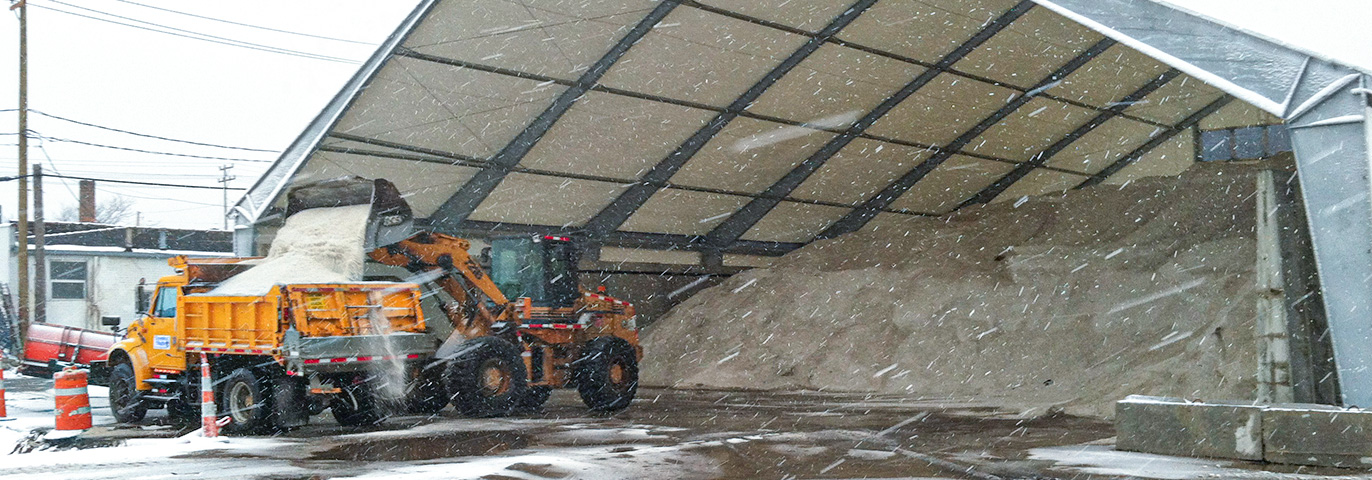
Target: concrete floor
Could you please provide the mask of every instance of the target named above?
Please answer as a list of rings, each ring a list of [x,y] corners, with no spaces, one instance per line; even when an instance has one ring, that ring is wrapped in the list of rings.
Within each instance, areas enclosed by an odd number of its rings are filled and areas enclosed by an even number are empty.
[[[271,438],[234,438],[222,443],[183,435],[186,431],[162,426],[166,418],[154,414],[141,425],[98,426],[80,439],[41,443],[33,452],[0,458],[0,478],[329,478],[343,477],[536,479],[549,478],[949,478],[953,479],[1044,478],[1255,478],[1294,479],[1341,477],[1364,478],[1365,471],[1299,469],[1262,464],[1156,456],[1112,451],[1113,426],[1104,420],[1059,415],[1024,419],[990,406],[851,394],[692,391],[641,389],[638,402],[623,412],[602,416],[586,411],[573,391],[558,391],[542,413],[497,419],[465,419],[448,409],[436,416],[398,416],[370,429],[337,427],[328,413],[315,417],[311,425]],[[51,387],[40,380],[11,381],[10,388],[33,393]]]

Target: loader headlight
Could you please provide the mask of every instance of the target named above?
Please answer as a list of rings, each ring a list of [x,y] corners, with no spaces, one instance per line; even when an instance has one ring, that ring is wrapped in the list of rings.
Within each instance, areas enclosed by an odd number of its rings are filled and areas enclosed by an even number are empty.
[[[634,316],[622,322],[624,328],[632,330],[637,330],[636,320],[636,316]]]
[[[403,215],[386,215],[381,218],[381,225],[388,227],[392,227],[400,225],[404,223],[405,219]]]

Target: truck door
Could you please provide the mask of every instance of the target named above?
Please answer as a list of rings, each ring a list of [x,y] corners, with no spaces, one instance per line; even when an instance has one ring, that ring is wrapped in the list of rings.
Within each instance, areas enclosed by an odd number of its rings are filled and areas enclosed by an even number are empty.
[[[154,368],[170,369],[178,371],[185,369],[185,364],[181,335],[181,326],[178,322],[177,312],[179,292],[179,286],[159,286],[154,299],[148,320],[148,333],[145,342],[150,364]]]

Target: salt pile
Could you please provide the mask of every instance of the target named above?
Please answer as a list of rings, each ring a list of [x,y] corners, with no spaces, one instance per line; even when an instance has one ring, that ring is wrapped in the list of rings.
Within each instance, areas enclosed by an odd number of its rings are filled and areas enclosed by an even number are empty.
[[[1253,398],[1257,360],[1254,329],[1258,293],[1255,289],[1255,167],[1198,165],[1180,177],[1138,180],[1124,187],[1104,186],[1065,194],[971,208],[940,218],[914,218],[903,224],[817,242],[789,254],[771,268],[749,270],[694,296],[645,330],[644,384],[684,387],[835,390],[899,393],[934,399],[979,399],[1032,413],[1054,405],[1075,414],[1109,416],[1113,402],[1132,393],[1190,398]]]
[[[355,282],[362,279],[365,255],[364,244],[367,222],[371,206],[366,204],[341,207],[306,209],[289,217],[272,242],[268,255],[255,266],[223,282],[207,294],[226,296],[254,296],[266,294],[276,284]]]

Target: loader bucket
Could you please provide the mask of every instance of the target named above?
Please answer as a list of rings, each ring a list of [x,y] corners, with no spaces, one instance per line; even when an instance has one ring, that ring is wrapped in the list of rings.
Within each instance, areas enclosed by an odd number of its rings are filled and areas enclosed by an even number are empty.
[[[368,220],[364,247],[369,250],[401,241],[414,234],[413,213],[395,185],[386,179],[371,180],[355,176],[348,176],[304,184],[293,188],[287,194],[287,217],[303,210],[314,208],[326,208],[370,204],[371,210]]]

